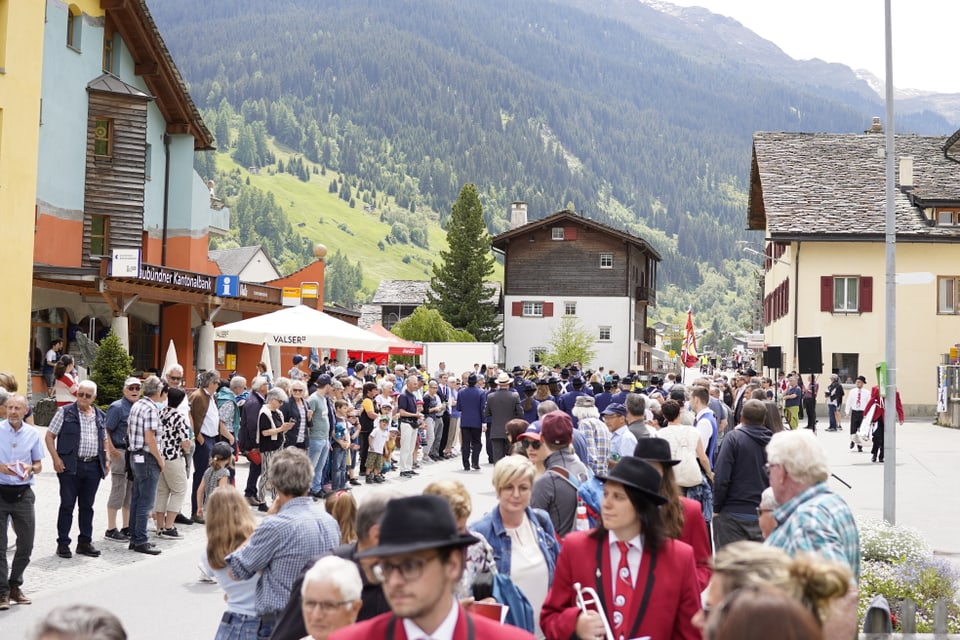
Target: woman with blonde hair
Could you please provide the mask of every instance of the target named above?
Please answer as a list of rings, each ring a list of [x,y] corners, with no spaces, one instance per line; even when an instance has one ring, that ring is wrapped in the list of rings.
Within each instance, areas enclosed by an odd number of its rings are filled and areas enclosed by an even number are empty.
[[[334,492],[327,496],[324,503],[326,511],[339,523],[341,538],[341,544],[351,544],[358,540],[356,523],[357,515],[357,502],[350,492],[341,490]]]
[[[215,640],[256,640],[260,621],[256,609],[256,592],[259,579],[258,575],[245,580],[235,580],[230,573],[224,558],[245,544],[252,534],[256,524],[246,499],[235,487],[229,485],[216,488],[208,499],[205,508],[205,524],[207,539],[206,551],[201,556],[201,569],[205,575],[212,576],[225,592],[227,608],[216,633]]]
[[[802,554],[792,558],[781,549],[750,541],[738,541],[725,546],[717,552],[714,562],[713,573],[707,589],[707,611],[717,606],[730,594],[741,589],[768,586],[774,587],[793,597],[812,613],[821,626],[830,615],[833,607],[850,589],[852,573],[844,563],[827,560],[817,555]],[[695,626],[703,629],[707,619],[703,612],[699,612],[693,619]]]

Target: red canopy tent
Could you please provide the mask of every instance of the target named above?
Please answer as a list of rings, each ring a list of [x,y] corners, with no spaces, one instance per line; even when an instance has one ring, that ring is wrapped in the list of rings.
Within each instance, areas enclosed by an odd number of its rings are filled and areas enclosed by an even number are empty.
[[[423,346],[406,340],[392,333],[380,323],[375,323],[366,330],[370,332],[385,338],[390,342],[387,352],[359,351],[348,350],[348,359],[353,360],[358,360],[365,362],[372,358],[378,364],[387,364],[388,355],[418,356],[423,354]]]

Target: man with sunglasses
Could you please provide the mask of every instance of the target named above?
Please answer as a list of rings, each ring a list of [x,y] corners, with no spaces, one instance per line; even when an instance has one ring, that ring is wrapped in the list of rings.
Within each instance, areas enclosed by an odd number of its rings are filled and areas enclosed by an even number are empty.
[[[127,474],[127,451],[128,447],[127,424],[130,410],[139,397],[142,382],[138,378],[130,377],[124,383],[123,396],[109,405],[106,414],[106,426],[108,437],[105,442],[107,455],[110,462],[111,489],[107,505],[107,527],[105,539],[117,542],[129,542],[130,499],[132,492],[132,483]],[[121,528],[117,527],[117,512],[122,511]]]
[[[97,391],[97,385],[92,381],[86,380],[79,383],[76,395],[78,400],[58,409],[49,426],[45,438],[45,442],[58,478],[60,491],[60,504],[57,525],[57,555],[62,558],[72,558],[70,533],[73,522],[73,513],[79,502],[78,520],[79,532],[76,553],[90,557],[99,557],[101,552],[92,545],[93,505],[100,482],[106,476],[109,466],[106,453],[108,439],[105,413],[93,404]]]
[[[435,494],[393,499],[388,505],[380,526],[379,544],[357,554],[359,558],[376,558],[373,570],[382,584],[383,590],[392,611],[340,630],[330,636],[330,640],[376,639],[397,640],[431,638],[435,640],[528,640],[534,637],[522,629],[470,614],[459,603],[454,592],[464,570],[465,548],[479,541],[473,535],[459,533],[448,502]]]

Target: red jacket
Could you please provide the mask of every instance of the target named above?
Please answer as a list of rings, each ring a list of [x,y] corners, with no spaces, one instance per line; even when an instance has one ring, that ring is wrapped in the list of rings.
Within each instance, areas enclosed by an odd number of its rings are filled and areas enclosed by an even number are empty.
[[[872,386],[870,398],[863,411],[866,415],[874,405],[877,405],[871,417],[871,422],[882,422],[884,417],[884,407],[885,403],[879,392],[879,386]],[[904,419],[904,414],[901,402],[899,391],[896,391],[896,409],[898,420],[902,425]]]
[[[711,556],[712,552],[705,521],[703,516],[701,503],[681,496],[684,520],[683,528],[679,540],[691,546],[693,550],[696,566],[697,581],[700,592],[706,588],[712,574]]]
[[[469,616],[473,623],[474,631],[472,639],[468,636],[467,614],[461,607],[459,613],[452,640],[533,640],[534,636],[522,629],[509,625],[501,625],[494,621],[480,616]],[[390,611],[363,622],[359,622],[339,630],[329,636],[329,640],[382,640],[388,637],[388,630],[393,626],[393,640],[407,640],[403,622]]]
[[[558,560],[552,585],[541,610],[540,625],[548,640],[566,640],[575,636],[575,628],[580,611],[576,605],[576,593],[573,586],[578,581],[584,587],[594,588],[603,597],[603,607],[609,621],[613,611],[610,556],[606,540],[599,541],[589,536],[591,532],[573,532],[565,538]],[[653,585],[646,612],[635,633],[627,637],[648,636],[655,640],[701,640],[701,633],[692,625],[692,618],[700,608],[700,596],[693,550],[687,543],[668,539],[658,551]],[[632,630],[646,584],[651,558],[651,550],[645,544],[637,579],[635,596],[631,601],[633,615],[626,615],[627,634]],[[598,579],[596,559],[598,545],[602,545],[600,575]]]

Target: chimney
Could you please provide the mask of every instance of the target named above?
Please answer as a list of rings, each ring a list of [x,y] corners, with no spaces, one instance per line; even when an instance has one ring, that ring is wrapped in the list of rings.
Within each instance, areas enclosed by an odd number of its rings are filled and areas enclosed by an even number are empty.
[[[527,203],[523,202],[513,202],[511,205],[510,228],[515,229],[527,224]]]
[[[870,129],[866,130],[865,133],[870,134],[878,134],[883,133],[883,128],[881,122],[881,118],[878,116],[873,116]]]
[[[902,156],[899,160],[899,186],[904,190],[909,190],[914,187],[913,164],[914,157],[910,156]]]

